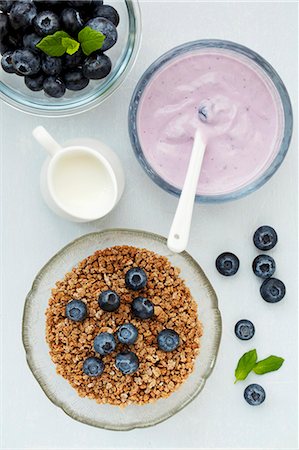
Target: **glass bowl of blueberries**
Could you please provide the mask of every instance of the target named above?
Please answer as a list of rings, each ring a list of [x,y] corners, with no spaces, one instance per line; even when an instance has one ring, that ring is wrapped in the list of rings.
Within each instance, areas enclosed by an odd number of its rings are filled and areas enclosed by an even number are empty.
[[[121,84],[132,67],[137,55],[141,36],[141,21],[138,0],[109,0],[109,4],[100,0],[23,0],[19,1],[0,0],[0,44],[1,58],[0,97],[11,106],[28,113],[51,117],[73,115],[95,107],[113,93]]]

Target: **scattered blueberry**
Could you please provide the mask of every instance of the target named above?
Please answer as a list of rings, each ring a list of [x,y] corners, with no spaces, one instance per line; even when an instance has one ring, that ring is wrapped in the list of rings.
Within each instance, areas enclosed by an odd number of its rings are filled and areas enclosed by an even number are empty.
[[[177,349],[180,343],[180,339],[178,333],[173,330],[169,329],[163,329],[158,335],[157,340],[159,349],[168,352],[175,351],[173,350]]]
[[[228,252],[225,252],[218,256],[216,260],[216,267],[219,273],[225,276],[231,276],[236,274],[239,268],[239,260],[237,256],[232,253]]]
[[[45,78],[43,73],[32,76],[25,76],[24,80],[26,85],[30,90],[35,91],[41,91],[43,88],[44,78]]]
[[[101,79],[106,77],[110,73],[112,65],[110,59],[107,55],[99,53],[95,53],[90,56],[86,58],[83,64],[83,72],[84,76],[90,79]]]
[[[272,249],[277,243],[278,239],[276,231],[270,226],[260,226],[255,232],[253,238],[254,245],[259,249],[265,251]]]
[[[117,27],[119,23],[119,15],[117,11],[112,6],[108,5],[103,5],[96,7],[94,10],[94,16],[105,18],[111,22]]]
[[[257,276],[264,279],[269,278],[274,274],[276,267],[275,261],[274,260],[271,256],[265,255],[258,255],[254,260],[252,264],[253,271],[255,274]]]
[[[16,71],[23,75],[33,75],[39,72],[41,67],[40,62],[40,58],[38,55],[27,49],[22,50],[16,50],[12,55],[12,63]]]
[[[31,33],[23,36],[23,46],[34,52],[40,52],[40,51],[36,46],[40,41],[42,38],[35,33]]]
[[[64,69],[72,69],[78,67],[76,66],[80,66],[83,61],[84,57],[82,52],[80,48],[79,50],[72,55],[70,55],[66,53],[63,57],[63,65]]]
[[[27,0],[28,1],[15,1],[12,6],[10,10],[9,19],[11,26],[16,30],[21,28],[24,29],[30,26],[37,14],[37,10],[34,3]]]
[[[87,375],[92,377],[96,377],[102,374],[104,370],[104,364],[102,360],[96,357],[89,357],[84,361],[83,366],[83,372]]]
[[[76,37],[77,37],[78,32],[83,28],[84,24],[79,12],[73,8],[67,8],[62,11],[61,16],[62,27],[64,31],[68,32],[71,36]]]
[[[248,385],[244,391],[244,397],[247,402],[248,403],[253,406],[255,406],[259,405],[264,402],[264,401],[266,397],[265,390],[260,385],[256,384],[250,384],[252,385]]]
[[[64,73],[64,81],[67,89],[74,91],[76,91],[84,89],[89,83],[89,79],[84,76],[82,70],[83,69],[78,68],[77,69],[73,69],[69,71]]]
[[[81,322],[86,318],[87,314],[87,309],[86,305],[83,301],[79,300],[71,300],[66,306],[65,311],[66,313],[66,317],[71,320],[77,322]]]
[[[119,342],[123,344],[126,344],[130,345],[135,343],[138,337],[138,331],[136,327],[132,324],[131,323],[127,323],[120,326],[117,331],[117,337]]]
[[[153,303],[149,300],[145,298],[141,297],[136,297],[133,301],[131,305],[133,315],[138,318],[143,319],[147,319],[151,318],[154,314],[154,307]]]
[[[12,63],[12,59],[13,51],[8,51],[4,53],[1,60],[1,65],[4,71],[8,73],[14,73],[16,72],[15,68]]]
[[[235,328],[235,333],[238,338],[242,340],[247,340],[251,339],[254,335],[255,333],[255,329],[254,325],[251,321],[247,320],[243,319],[245,320],[240,320],[236,323]]]
[[[275,303],[281,301],[285,295],[286,291],[285,285],[284,284],[281,280],[274,278],[269,278],[265,280],[264,281],[260,288],[260,292],[263,299],[268,302],[271,303]]]
[[[15,0],[1,0],[0,3],[0,11],[2,11],[4,13],[8,13],[10,10],[13,4],[13,1]]]
[[[62,62],[61,58],[57,57],[52,57],[47,55],[43,55],[41,66],[43,71],[46,75],[58,75],[61,73],[62,69]]]
[[[105,52],[107,50],[113,46],[116,42],[118,37],[118,34],[115,25],[107,19],[99,17],[95,17],[87,22],[85,26],[89,27],[95,30],[100,32],[105,35],[105,39],[102,48],[101,46],[101,51]]]
[[[116,346],[116,342],[114,337],[113,334],[106,332],[101,332],[94,340],[94,351],[102,355],[106,355],[114,351]]]
[[[34,27],[36,32],[41,36],[44,36],[53,34],[61,28],[59,18],[54,12],[50,11],[43,11],[39,13],[38,13],[35,18],[33,22]]]
[[[63,96],[66,90],[65,84],[64,83],[61,78],[53,76],[49,76],[44,80],[43,89],[44,87],[44,92],[48,95],[55,98],[59,98]]]
[[[139,367],[139,361],[137,355],[133,352],[129,351],[126,351],[116,354],[115,363],[116,368],[120,370],[123,374],[128,375],[133,373],[137,371]]]
[[[117,293],[111,290],[105,290],[107,291],[102,291],[99,296],[98,301],[100,308],[105,311],[110,312],[116,311],[119,308],[120,304],[120,299]]]
[[[125,276],[125,282],[127,287],[135,291],[139,290],[145,287],[145,286],[147,282],[147,276],[144,270],[138,267],[134,267],[134,268],[129,269]]]

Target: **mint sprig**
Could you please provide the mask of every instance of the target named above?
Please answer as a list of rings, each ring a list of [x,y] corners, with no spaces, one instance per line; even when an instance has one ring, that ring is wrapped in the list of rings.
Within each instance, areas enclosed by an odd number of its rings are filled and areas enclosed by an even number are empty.
[[[35,46],[41,50],[49,56],[55,57],[59,57],[66,53],[71,55],[78,51],[81,45],[83,53],[88,56],[93,52],[97,50],[101,49],[105,39],[106,38],[104,34],[89,27],[85,27],[79,32],[78,37],[78,41],[74,39],[67,33],[63,31],[58,31],[51,35],[46,36]]]
[[[272,355],[267,358],[258,362],[254,367],[253,370],[256,374],[260,374],[259,375],[278,370],[282,365],[284,361],[284,359],[283,358]]]
[[[235,383],[241,380],[245,380],[250,372],[253,371],[257,374],[260,375],[274,371],[278,370],[282,366],[284,359],[280,357],[272,355],[267,358],[263,359],[264,360],[257,361],[257,353],[255,348],[242,356],[239,360],[237,366],[235,370]]]

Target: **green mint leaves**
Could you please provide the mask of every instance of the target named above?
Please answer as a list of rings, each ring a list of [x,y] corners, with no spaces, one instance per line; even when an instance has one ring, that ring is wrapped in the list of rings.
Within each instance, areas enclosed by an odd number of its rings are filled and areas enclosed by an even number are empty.
[[[235,370],[235,375],[236,379],[235,382],[246,379],[248,375],[252,370],[259,375],[278,370],[282,365],[284,361],[283,358],[272,355],[265,359],[257,362],[257,353],[255,349],[246,353],[241,357]]]
[[[101,48],[104,42],[105,38],[105,37],[102,33],[95,30],[89,27],[85,27],[80,31],[78,35],[78,39],[81,44],[81,47],[84,54],[88,56],[89,55],[93,52]]]
[[[71,55],[78,51],[81,45],[82,50],[84,54],[88,56],[93,52],[101,48],[105,39],[105,35],[89,27],[85,27],[79,32],[78,37],[78,42],[74,39],[67,33],[63,31],[58,31],[52,35],[49,35],[43,38],[36,46],[37,48],[41,50],[48,55],[53,57],[57,57],[61,56],[66,53]]]

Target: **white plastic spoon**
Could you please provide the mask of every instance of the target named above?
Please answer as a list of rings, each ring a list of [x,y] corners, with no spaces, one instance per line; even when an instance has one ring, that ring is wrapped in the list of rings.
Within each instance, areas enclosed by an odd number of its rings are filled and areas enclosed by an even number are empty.
[[[172,252],[179,253],[186,249],[188,242],[194,203],[198,181],[201,170],[203,158],[205,153],[206,145],[201,135],[199,128],[197,128],[194,138],[194,142],[186,176],[183,188],[179,200],[174,218],[170,230],[168,237],[167,244],[168,247]]]

